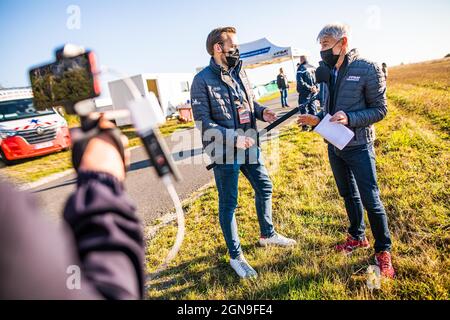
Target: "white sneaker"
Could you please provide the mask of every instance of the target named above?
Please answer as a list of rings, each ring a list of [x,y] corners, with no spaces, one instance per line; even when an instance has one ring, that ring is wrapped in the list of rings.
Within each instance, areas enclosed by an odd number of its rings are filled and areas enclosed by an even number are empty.
[[[295,240],[287,238],[277,233],[275,235],[270,238],[260,238],[259,243],[261,246],[265,247],[271,245],[279,246],[284,247],[290,247],[296,245],[297,242]]]
[[[256,278],[257,276],[257,272],[250,266],[246,260],[243,255],[241,255],[235,259],[230,259],[230,264],[231,266],[239,276],[240,277],[245,279],[250,278]]]

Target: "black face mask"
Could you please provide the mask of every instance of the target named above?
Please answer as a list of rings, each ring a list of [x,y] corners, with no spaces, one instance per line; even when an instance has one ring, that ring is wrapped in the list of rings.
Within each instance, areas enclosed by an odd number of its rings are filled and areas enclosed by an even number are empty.
[[[240,60],[240,53],[238,49],[233,50],[235,51],[231,51],[225,54],[226,60],[227,60],[227,64],[229,68],[233,68],[237,66]]]
[[[331,68],[334,68],[338,61],[340,56],[340,54],[338,55],[334,55],[333,50],[333,48],[341,41],[339,40],[332,48],[320,52],[322,60]]]

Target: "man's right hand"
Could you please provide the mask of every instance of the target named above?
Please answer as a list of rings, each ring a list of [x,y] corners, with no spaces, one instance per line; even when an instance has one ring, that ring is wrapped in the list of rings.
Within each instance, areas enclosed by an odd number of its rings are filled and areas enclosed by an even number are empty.
[[[319,92],[319,89],[315,86],[313,86],[311,91],[314,95],[315,94]]]
[[[255,140],[249,137],[242,136],[238,136],[237,139],[236,143],[236,147],[240,149],[247,149],[251,147],[256,144]]]
[[[313,126],[317,126],[320,122],[321,121],[319,117],[313,115],[307,114],[303,115],[300,115],[298,118],[297,123],[301,126],[306,126],[304,125],[315,127]]]

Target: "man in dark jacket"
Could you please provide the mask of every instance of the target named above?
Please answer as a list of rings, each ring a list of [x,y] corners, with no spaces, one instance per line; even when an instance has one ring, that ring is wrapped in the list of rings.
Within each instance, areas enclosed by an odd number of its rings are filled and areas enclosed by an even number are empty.
[[[367,211],[372,231],[375,241],[375,261],[379,266],[383,276],[393,278],[395,274],[391,259],[391,241],[386,212],[381,200],[376,175],[376,169],[374,145],[375,133],[373,124],[384,119],[387,113],[386,88],[385,78],[381,69],[378,65],[360,57],[355,49],[349,51],[347,26],[340,24],[332,24],[324,27],[318,36],[322,49],[321,53],[323,64],[328,66],[331,71],[330,80],[328,85],[323,86],[323,93],[322,110],[317,116],[305,115],[300,116],[298,121],[300,125],[307,125],[316,126],[326,114],[332,115],[331,121],[347,126],[356,134],[345,149],[340,150],[329,143],[328,148],[329,159],[340,194],[344,199],[350,225],[347,239],[343,244],[336,246],[337,250],[348,253],[356,249],[371,247],[365,236],[364,207]]]
[[[300,114],[308,114],[315,115],[317,112],[317,110],[314,102],[307,104],[305,104],[311,96],[318,92],[318,88],[316,84],[315,77],[315,68],[307,62],[307,56],[300,56],[300,64],[297,70],[297,91],[299,95],[299,99],[298,101],[300,108]],[[306,125],[302,129],[307,130]]]
[[[280,68],[280,72],[278,76],[277,77],[277,85],[281,95],[281,100],[282,108],[289,107],[287,100],[288,96],[288,92],[289,86],[287,78],[282,68]]]
[[[67,202],[64,214],[65,223],[59,228],[48,222],[38,210],[35,199],[26,193],[19,193],[3,181],[0,185],[0,299],[142,299],[144,284],[143,268],[144,256],[144,244],[140,221],[135,213],[136,209],[124,190],[125,166],[118,148],[109,134],[103,133],[90,141],[81,157],[81,163],[78,170],[77,189]],[[112,123],[102,121],[101,126],[111,128]]]
[[[215,164],[214,171],[215,180],[219,195],[219,219],[227,247],[231,257],[230,264],[239,276],[243,278],[257,277],[257,273],[248,263],[242,254],[235,215],[238,195],[238,181],[240,170],[246,176],[255,191],[255,202],[260,228],[260,245],[265,246],[270,245],[289,246],[294,245],[295,241],[284,237],[275,232],[272,220],[272,183],[262,160],[256,128],[256,120],[272,122],[276,120],[276,116],[274,112],[260,105],[256,102],[249,82],[240,58],[235,28],[231,27],[214,29],[209,35],[207,41],[207,51],[211,56],[210,65],[194,77],[191,92],[191,100],[194,118],[202,133],[202,138],[205,151]]]

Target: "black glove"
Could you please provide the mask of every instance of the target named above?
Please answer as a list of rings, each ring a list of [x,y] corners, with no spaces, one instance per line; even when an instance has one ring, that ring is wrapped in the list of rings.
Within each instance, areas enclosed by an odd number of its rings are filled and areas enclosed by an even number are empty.
[[[117,128],[108,128],[104,129],[99,127],[100,119],[95,120],[84,118],[81,119],[82,124],[81,128],[74,128],[70,129],[70,131],[72,142],[72,162],[74,169],[78,172],[84,153],[91,139],[96,137],[101,134],[108,134],[113,140],[121,156],[125,167],[125,150],[121,138],[122,132]]]

